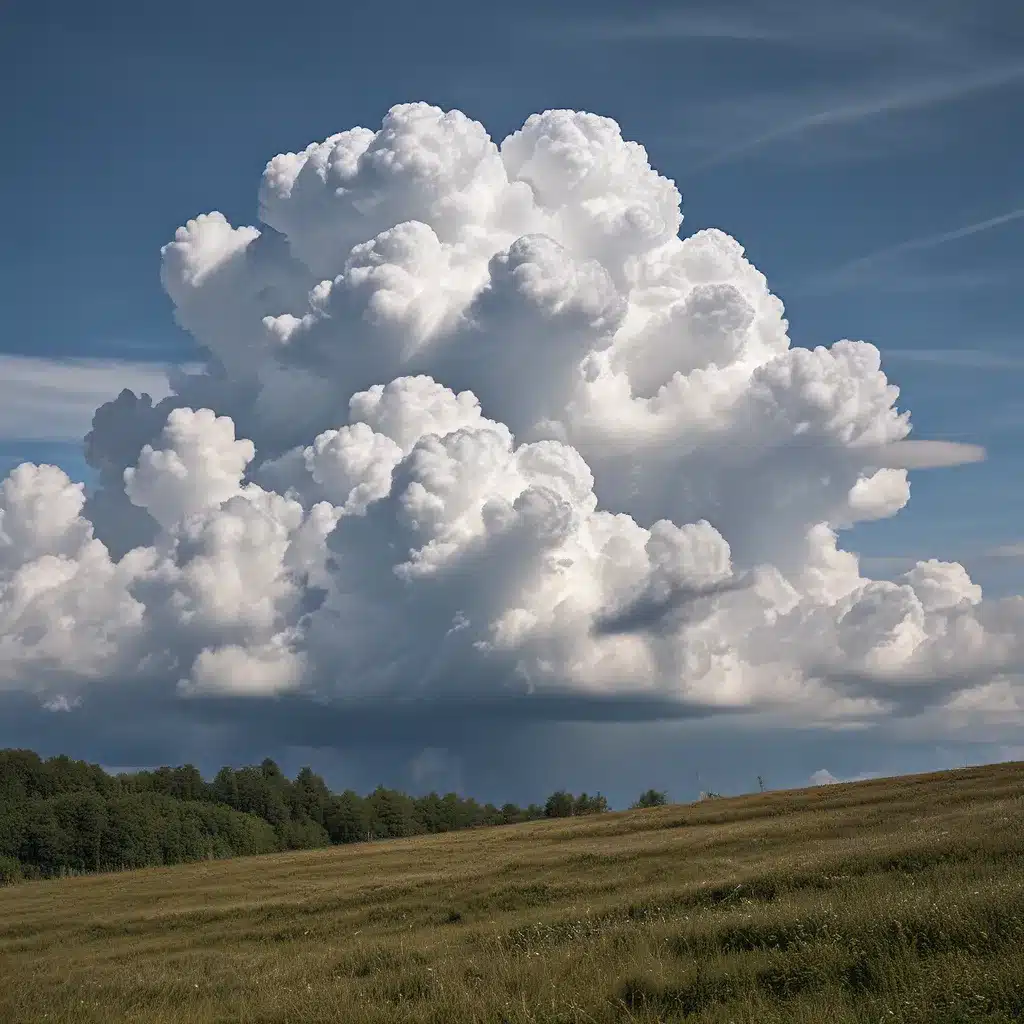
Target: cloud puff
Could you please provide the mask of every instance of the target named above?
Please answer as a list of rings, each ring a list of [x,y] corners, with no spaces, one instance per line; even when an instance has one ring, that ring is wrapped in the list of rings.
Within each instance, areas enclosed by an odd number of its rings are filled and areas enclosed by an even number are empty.
[[[838,546],[838,530],[897,513],[909,499],[908,470],[967,461],[980,451],[916,439],[872,344],[846,340],[812,350],[790,347],[782,304],[733,238],[713,229],[680,238],[680,193],[608,119],[560,109],[536,115],[498,146],[465,114],[412,103],[392,108],[378,131],[356,128],[268,162],[259,193],[261,226],[234,227],[216,211],[191,219],[163,249],[162,279],[178,320],[207,352],[202,370],[172,375],[172,392],[157,403],[128,391],[97,409],[85,451],[101,482],[89,497],[55,467],[21,465],[0,488],[0,686],[72,712],[95,696],[214,703],[273,697],[330,713],[453,701],[522,718],[681,717],[769,709],[795,721],[844,725],[888,714],[984,706],[993,681],[1018,694],[1022,600],[987,601],[959,564],[926,561],[891,583],[862,577],[857,557]]]

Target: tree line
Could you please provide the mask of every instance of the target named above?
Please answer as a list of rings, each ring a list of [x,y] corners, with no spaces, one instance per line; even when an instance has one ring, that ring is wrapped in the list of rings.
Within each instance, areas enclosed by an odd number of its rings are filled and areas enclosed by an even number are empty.
[[[270,757],[257,766],[224,767],[208,782],[193,764],[110,775],[99,766],[60,755],[45,760],[31,750],[0,749],[0,885],[20,880],[153,866],[451,831],[466,828],[602,813],[610,809],[604,796],[555,791],[543,805],[483,804],[453,792],[415,797],[381,785],[364,797],[350,789],[334,794],[320,776],[304,766],[291,781]],[[656,806],[666,802],[665,794],[649,789],[633,806]]]

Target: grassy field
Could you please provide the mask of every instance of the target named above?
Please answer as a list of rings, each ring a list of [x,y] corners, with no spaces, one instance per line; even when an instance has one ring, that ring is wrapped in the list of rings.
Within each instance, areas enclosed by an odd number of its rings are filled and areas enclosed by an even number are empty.
[[[1024,1019],[1024,764],[1008,764],[930,775],[866,782],[340,848],[0,888],[0,1021],[7,1022],[342,1022],[490,1022],[504,1024],[630,1021],[801,1022],[1002,1022]]]

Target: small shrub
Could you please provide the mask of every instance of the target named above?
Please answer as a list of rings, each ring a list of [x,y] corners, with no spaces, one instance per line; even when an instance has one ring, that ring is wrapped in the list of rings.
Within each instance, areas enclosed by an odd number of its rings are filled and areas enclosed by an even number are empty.
[[[14,884],[23,880],[24,876],[20,862],[17,858],[10,856],[0,856],[0,886],[5,886]]]
[[[658,791],[652,788],[642,793],[635,803],[633,804],[631,809],[637,809],[658,807],[666,805],[668,801],[667,794],[662,791]]]

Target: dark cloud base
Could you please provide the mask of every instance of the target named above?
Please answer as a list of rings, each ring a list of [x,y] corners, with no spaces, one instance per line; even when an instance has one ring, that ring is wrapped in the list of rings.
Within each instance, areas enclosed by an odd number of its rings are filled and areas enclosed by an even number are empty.
[[[732,793],[756,791],[759,774],[772,789],[807,785],[813,772],[823,768],[839,779],[919,772],[1006,759],[1008,749],[984,743],[901,740],[888,728],[834,733],[753,725],[749,720],[657,720],[650,702],[606,703],[603,718],[594,716],[595,702],[576,705],[566,698],[548,699],[545,709],[524,710],[529,701],[481,702],[466,715],[444,702],[407,702],[404,706],[318,709],[299,701],[135,702],[123,698],[93,701],[70,712],[47,712],[25,696],[9,694],[0,699],[0,747],[29,747],[46,756],[63,753],[117,769],[193,762],[208,778],[224,763],[239,765],[274,757],[290,775],[308,763],[338,789],[350,786],[364,793],[381,783],[411,790],[456,788],[481,800],[531,802],[560,787],[604,793],[615,807],[625,806],[648,786],[667,790],[675,800],[694,800],[703,788]],[[423,751],[436,755],[436,770],[422,771]],[[564,720],[545,720],[556,707]]]

